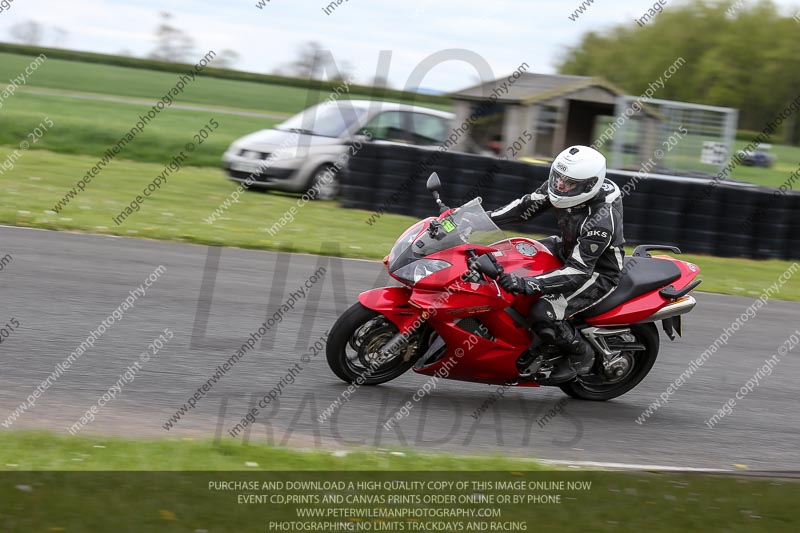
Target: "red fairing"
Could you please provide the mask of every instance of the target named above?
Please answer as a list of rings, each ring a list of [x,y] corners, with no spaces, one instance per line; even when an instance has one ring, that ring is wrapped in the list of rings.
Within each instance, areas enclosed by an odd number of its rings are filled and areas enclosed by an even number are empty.
[[[532,333],[513,319],[504,309],[511,307],[526,318],[536,297],[516,297],[501,290],[492,282],[466,283],[461,278],[466,271],[467,249],[474,249],[476,254],[492,253],[505,270],[523,276],[539,275],[563,265],[539,242],[525,238],[513,238],[510,245],[501,249],[472,245],[463,245],[430,255],[429,259],[446,260],[454,266],[426,277],[415,285],[410,301],[411,305],[418,306],[431,315],[428,322],[444,340],[449,349],[445,357],[431,365],[415,370],[419,373],[466,381],[499,384],[515,382],[519,375],[516,362],[521,353],[531,345]],[[495,340],[485,339],[462,329],[454,322],[474,315],[478,316]],[[536,386],[534,382],[523,382],[528,386]],[[519,249],[527,250],[528,255],[522,254]]]
[[[630,300],[601,315],[589,318],[585,321],[594,326],[613,326],[628,325],[645,320],[663,307],[670,303],[670,299],[663,298],[659,293],[660,288]],[[692,282],[699,273],[699,268],[694,264],[667,256],[654,256],[655,258],[673,261],[681,272],[681,276],[671,284],[678,290],[682,289]]]
[[[594,326],[615,326],[632,324],[644,320],[670,301],[659,295],[657,291],[651,292],[635,298],[601,315],[593,317],[587,319],[586,322]]]
[[[375,289],[362,293],[359,298],[361,304],[384,315],[404,333],[424,321],[445,341],[446,353],[432,364],[421,359],[414,368],[416,372],[441,378],[496,384],[510,384],[524,386],[538,386],[535,382],[520,379],[517,360],[530,345],[533,333],[524,324],[537,297],[515,296],[502,291],[495,282],[483,276],[474,279],[468,268],[468,258],[473,251],[475,255],[491,254],[506,272],[522,276],[539,275],[561,267],[561,263],[542,243],[526,238],[514,238],[492,246],[462,244],[425,256],[425,260],[442,260],[452,265],[428,275],[414,284],[395,277],[406,286]],[[602,315],[587,320],[590,324],[598,326],[631,324],[645,319],[670,302],[658,294],[659,288],[623,304]],[[677,289],[685,287],[700,272],[695,265],[667,257],[658,257],[674,261],[682,272],[680,278],[671,284]],[[418,236],[425,232],[433,217],[414,225],[403,234],[407,238],[413,232]],[[388,265],[388,256],[384,261]]]
[[[414,308],[409,305],[409,300],[412,293],[411,289],[404,287],[384,287],[370,290],[359,294],[359,302],[366,307],[380,313],[397,326],[400,331],[406,331],[421,314],[420,310]]]
[[[487,339],[464,330],[455,323],[455,319],[447,316],[442,311],[431,319],[430,323],[448,346],[448,354],[438,361],[415,371],[425,375],[436,375],[441,378],[495,384],[514,383],[519,376],[516,366],[517,357],[530,345],[532,337],[528,330],[517,325],[510,316],[501,311],[480,314],[480,319],[495,340]],[[497,337],[500,333],[505,337]]]

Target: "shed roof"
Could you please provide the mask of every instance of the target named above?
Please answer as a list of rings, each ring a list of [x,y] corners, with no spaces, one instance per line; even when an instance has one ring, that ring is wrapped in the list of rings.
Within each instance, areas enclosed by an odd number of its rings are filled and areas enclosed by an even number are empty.
[[[600,78],[568,75],[556,75],[532,73],[524,73],[514,83],[506,85],[507,93],[498,96],[498,102],[532,103],[590,87],[599,87],[615,95],[621,95],[625,93],[610,83]],[[458,91],[450,93],[449,96],[454,99],[471,100],[483,100],[487,98],[497,89],[501,89],[504,83],[508,83],[508,78],[501,78],[494,81],[480,84]]]

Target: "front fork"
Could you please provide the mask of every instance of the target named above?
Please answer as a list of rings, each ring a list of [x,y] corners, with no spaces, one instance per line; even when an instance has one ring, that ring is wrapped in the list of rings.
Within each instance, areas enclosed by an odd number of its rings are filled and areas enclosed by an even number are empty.
[[[383,347],[380,351],[380,356],[383,360],[395,357],[401,350],[405,349],[405,353],[403,357],[404,361],[408,362],[413,355],[412,351],[407,349],[408,343],[422,328],[426,324],[428,316],[427,313],[423,313],[418,319],[411,323],[410,327],[394,335]]]

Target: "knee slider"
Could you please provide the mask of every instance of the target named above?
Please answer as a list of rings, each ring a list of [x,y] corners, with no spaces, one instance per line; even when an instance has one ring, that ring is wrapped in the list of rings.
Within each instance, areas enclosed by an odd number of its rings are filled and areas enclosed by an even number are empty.
[[[549,327],[554,324],[556,315],[552,306],[546,299],[539,299],[531,308],[530,316],[535,328],[538,324],[544,327]]]

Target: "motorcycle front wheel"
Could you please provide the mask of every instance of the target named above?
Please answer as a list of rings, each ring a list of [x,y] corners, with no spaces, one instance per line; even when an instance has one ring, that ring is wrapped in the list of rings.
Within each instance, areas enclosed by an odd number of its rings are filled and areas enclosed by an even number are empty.
[[[393,323],[376,311],[367,308],[357,302],[352,306],[336,321],[328,337],[326,352],[328,364],[336,376],[348,383],[357,383],[361,385],[376,385],[393,380],[412,367],[421,352],[417,337],[413,337],[395,354],[384,360],[380,358],[382,348],[400,331]]]

